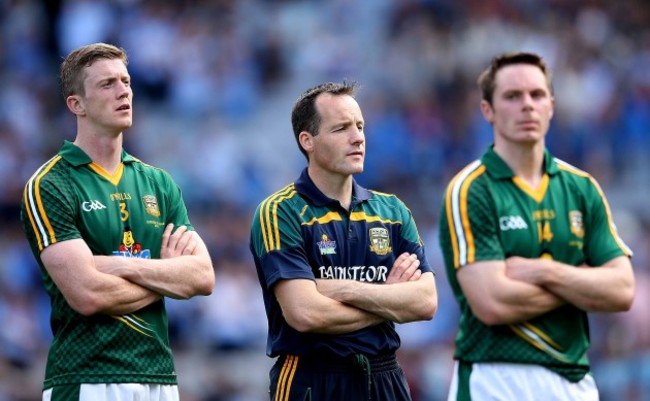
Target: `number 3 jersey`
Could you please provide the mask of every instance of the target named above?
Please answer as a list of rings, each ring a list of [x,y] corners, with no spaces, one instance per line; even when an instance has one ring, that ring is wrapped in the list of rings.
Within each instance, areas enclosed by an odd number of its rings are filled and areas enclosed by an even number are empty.
[[[55,385],[78,383],[114,383],[127,382],[176,384],[174,365],[169,342],[167,318],[163,299],[130,314],[115,316],[101,314],[83,316],[71,308],[43,265],[39,255],[47,246],[71,239],[83,239],[94,255],[113,255],[117,257],[160,258],[162,234],[167,223],[190,226],[180,189],[166,172],[143,163],[122,151],[122,163],[112,176],[95,163],[80,148],[66,141],[58,154],[38,169],[26,184],[22,201],[21,218],[24,231],[39,265],[45,288],[51,299],[51,326],[54,338],[50,348],[46,369],[45,389]]]
[[[456,338],[455,358],[469,362],[505,362],[535,364],[545,366],[573,381],[580,380],[589,370],[587,355],[589,340],[587,314],[573,305],[568,304],[528,321],[510,325],[486,326],[473,315],[456,277],[456,271],[473,262],[505,259],[512,256],[531,258],[550,258],[571,265],[599,266],[621,255],[631,256],[631,252],[617,234],[606,199],[598,184],[590,175],[554,158],[546,150],[544,158],[545,173],[539,187],[534,189],[518,178],[491,147],[481,159],[469,164],[452,179],[445,193],[440,219],[440,242],[450,283],[461,310],[460,328]]]

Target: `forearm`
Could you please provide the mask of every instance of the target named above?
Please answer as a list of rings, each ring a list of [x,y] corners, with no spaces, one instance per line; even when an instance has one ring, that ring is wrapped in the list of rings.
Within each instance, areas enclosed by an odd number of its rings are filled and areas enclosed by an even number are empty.
[[[456,276],[472,311],[474,315],[486,325],[494,325],[509,324],[529,320],[548,312],[564,304],[564,300],[540,285],[529,282],[524,276],[533,270],[531,266],[526,264],[529,260],[522,258],[509,258],[508,261],[485,261],[477,262],[464,266],[457,271]]]
[[[104,300],[98,308],[95,313],[99,313],[111,315],[121,315],[135,312],[161,299],[161,295],[153,291],[133,283],[126,280],[121,279],[123,282],[111,290],[105,291],[100,295]]]
[[[295,279],[293,280],[281,280],[275,285],[274,292],[281,307],[284,318],[291,327],[298,331],[325,334],[341,334],[351,332],[375,325],[384,321],[381,317],[319,294],[313,281],[304,279]]]
[[[541,270],[540,279],[540,284],[568,302],[586,311],[607,312],[615,312],[628,310],[633,300],[635,283],[628,257],[620,257],[608,264],[598,267],[577,267],[554,261],[548,261]]]
[[[111,256],[95,256],[95,262],[98,270],[117,276],[155,292],[161,295],[177,299],[187,299],[197,295],[210,295],[214,282],[214,274],[209,256],[202,253],[198,255],[189,255],[166,259],[152,259],[130,258]]]
[[[416,281],[401,282],[392,284],[373,284],[349,280],[318,280],[318,291],[328,297],[379,316],[387,320],[402,323],[421,320],[431,320],[437,308],[437,294],[432,273],[425,273]]]
[[[510,289],[499,294],[495,294],[491,306],[483,305],[482,316],[479,317],[484,323],[492,325],[516,323],[532,319],[549,312],[566,303],[562,298],[542,287],[526,283],[511,283]]]
[[[304,331],[321,334],[330,334],[334,335],[348,333],[378,324],[386,320],[378,315],[341,303],[337,301],[331,300],[332,302],[320,309],[310,309],[314,312],[311,316],[303,315],[304,318],[308,319],[310,323]]]

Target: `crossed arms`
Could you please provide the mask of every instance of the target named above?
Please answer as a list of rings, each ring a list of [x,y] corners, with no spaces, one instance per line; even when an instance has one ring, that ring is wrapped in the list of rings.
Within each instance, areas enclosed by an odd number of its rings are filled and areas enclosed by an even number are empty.
[[[462,289],[475,316],[484,323],[488,325],[508,324],[528,320],[568,303],[586,311],[611,312],[624,311],[630,308],[634,297],[635,282],[630,259],[626,256],[619,256],[598,267],[568,265],[560,262],[546,259],[530,259],[519,257],[511,257],[503,261],[484,261],[472,263],[462,267],[457,272],[457,278]]]
[[[357,330],[389,320],[401,323],[419,320],[431,320],[437,309],[437,294],[433,272],[422,273],[418,268],[420,263],[415,254],[404,253],[397,258],[384,284],[373,284],[350,280],[333,280],[317,279],[316,282],[304,279],[282,280],[275,285],[274,291],[287,323],[298,331],[328,334],[340,334]]]
[[[211,260],[206,246],[198,234],[182,226],[173,233],[173,224],[169,224],[163,233],[161,249],[161,259],[130,258],[117,256],[94,256],[86,243],[82,238],[55,243],[42,251],[41,259],[46,269],[70,306],[78,312],[87,316],[98,313],[109,314],[124,314],[136,311],[166,296],[181,299],[186,299],[196,295],[210,295],[214,286],[214,273]]]

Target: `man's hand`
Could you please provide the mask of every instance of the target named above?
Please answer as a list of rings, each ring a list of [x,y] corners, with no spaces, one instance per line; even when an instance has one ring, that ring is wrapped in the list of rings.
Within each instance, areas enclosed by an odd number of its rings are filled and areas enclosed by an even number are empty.
[[[419,268],[420,262],[416,254],[410,254],[405,252],[396,259],[393,266],[390,271],[387,279],[385,283],[388,284],[392,284],[401,282],[414,281],[418,280],[422,274],[421,270]]]
[[[171,258],[184,255],[192,255],[198,245],[193,231],[188,231],[186,226],[182,225],[176,231],[172,233],[175,224],[170,223],[166,227],[162,237],[161,251],[160,254],[161,259]]]

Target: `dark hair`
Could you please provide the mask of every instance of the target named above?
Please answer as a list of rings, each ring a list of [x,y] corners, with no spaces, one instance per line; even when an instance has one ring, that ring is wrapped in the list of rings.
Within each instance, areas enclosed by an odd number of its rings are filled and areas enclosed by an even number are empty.
[[[61,64],[60,71],[61,88],[64,99],[75,94],[85,95],[84,85],[85,73],[83,69],[90,66],[99,59],[119,59],[123,61],[125,65],[128,65],[128,58],[125,50],[116,46],[104,43],[96,43],[80,47],[70,53]]]
[[[320,94],[327,93],[334,95],[348,95],[353,96],[359,85],[355,82],[349,82],[335,83],[329,82],[320,84],[305,91],[297,100],[292,110],[291,121],[294,134],[296,141],[301,152],[307,157],[309,157],[300,144],[299,139],[300,132],[306,131],[315,136],[317,135],[320,127],[321,118],[316,109],[315,100]]]
[[[508,53],[503,53],[493,58],[489,67],[481,73],[478,79],[478,84],[482,94],[482,99],[492,104],[496,83],[496,73],[502,68],[509,65],[518,64],[528,64],[538,67],[544,73],[550,92],[553,94],[551,74],[542,58],[538,55],[533,53],[519,52],[510,52]]]

